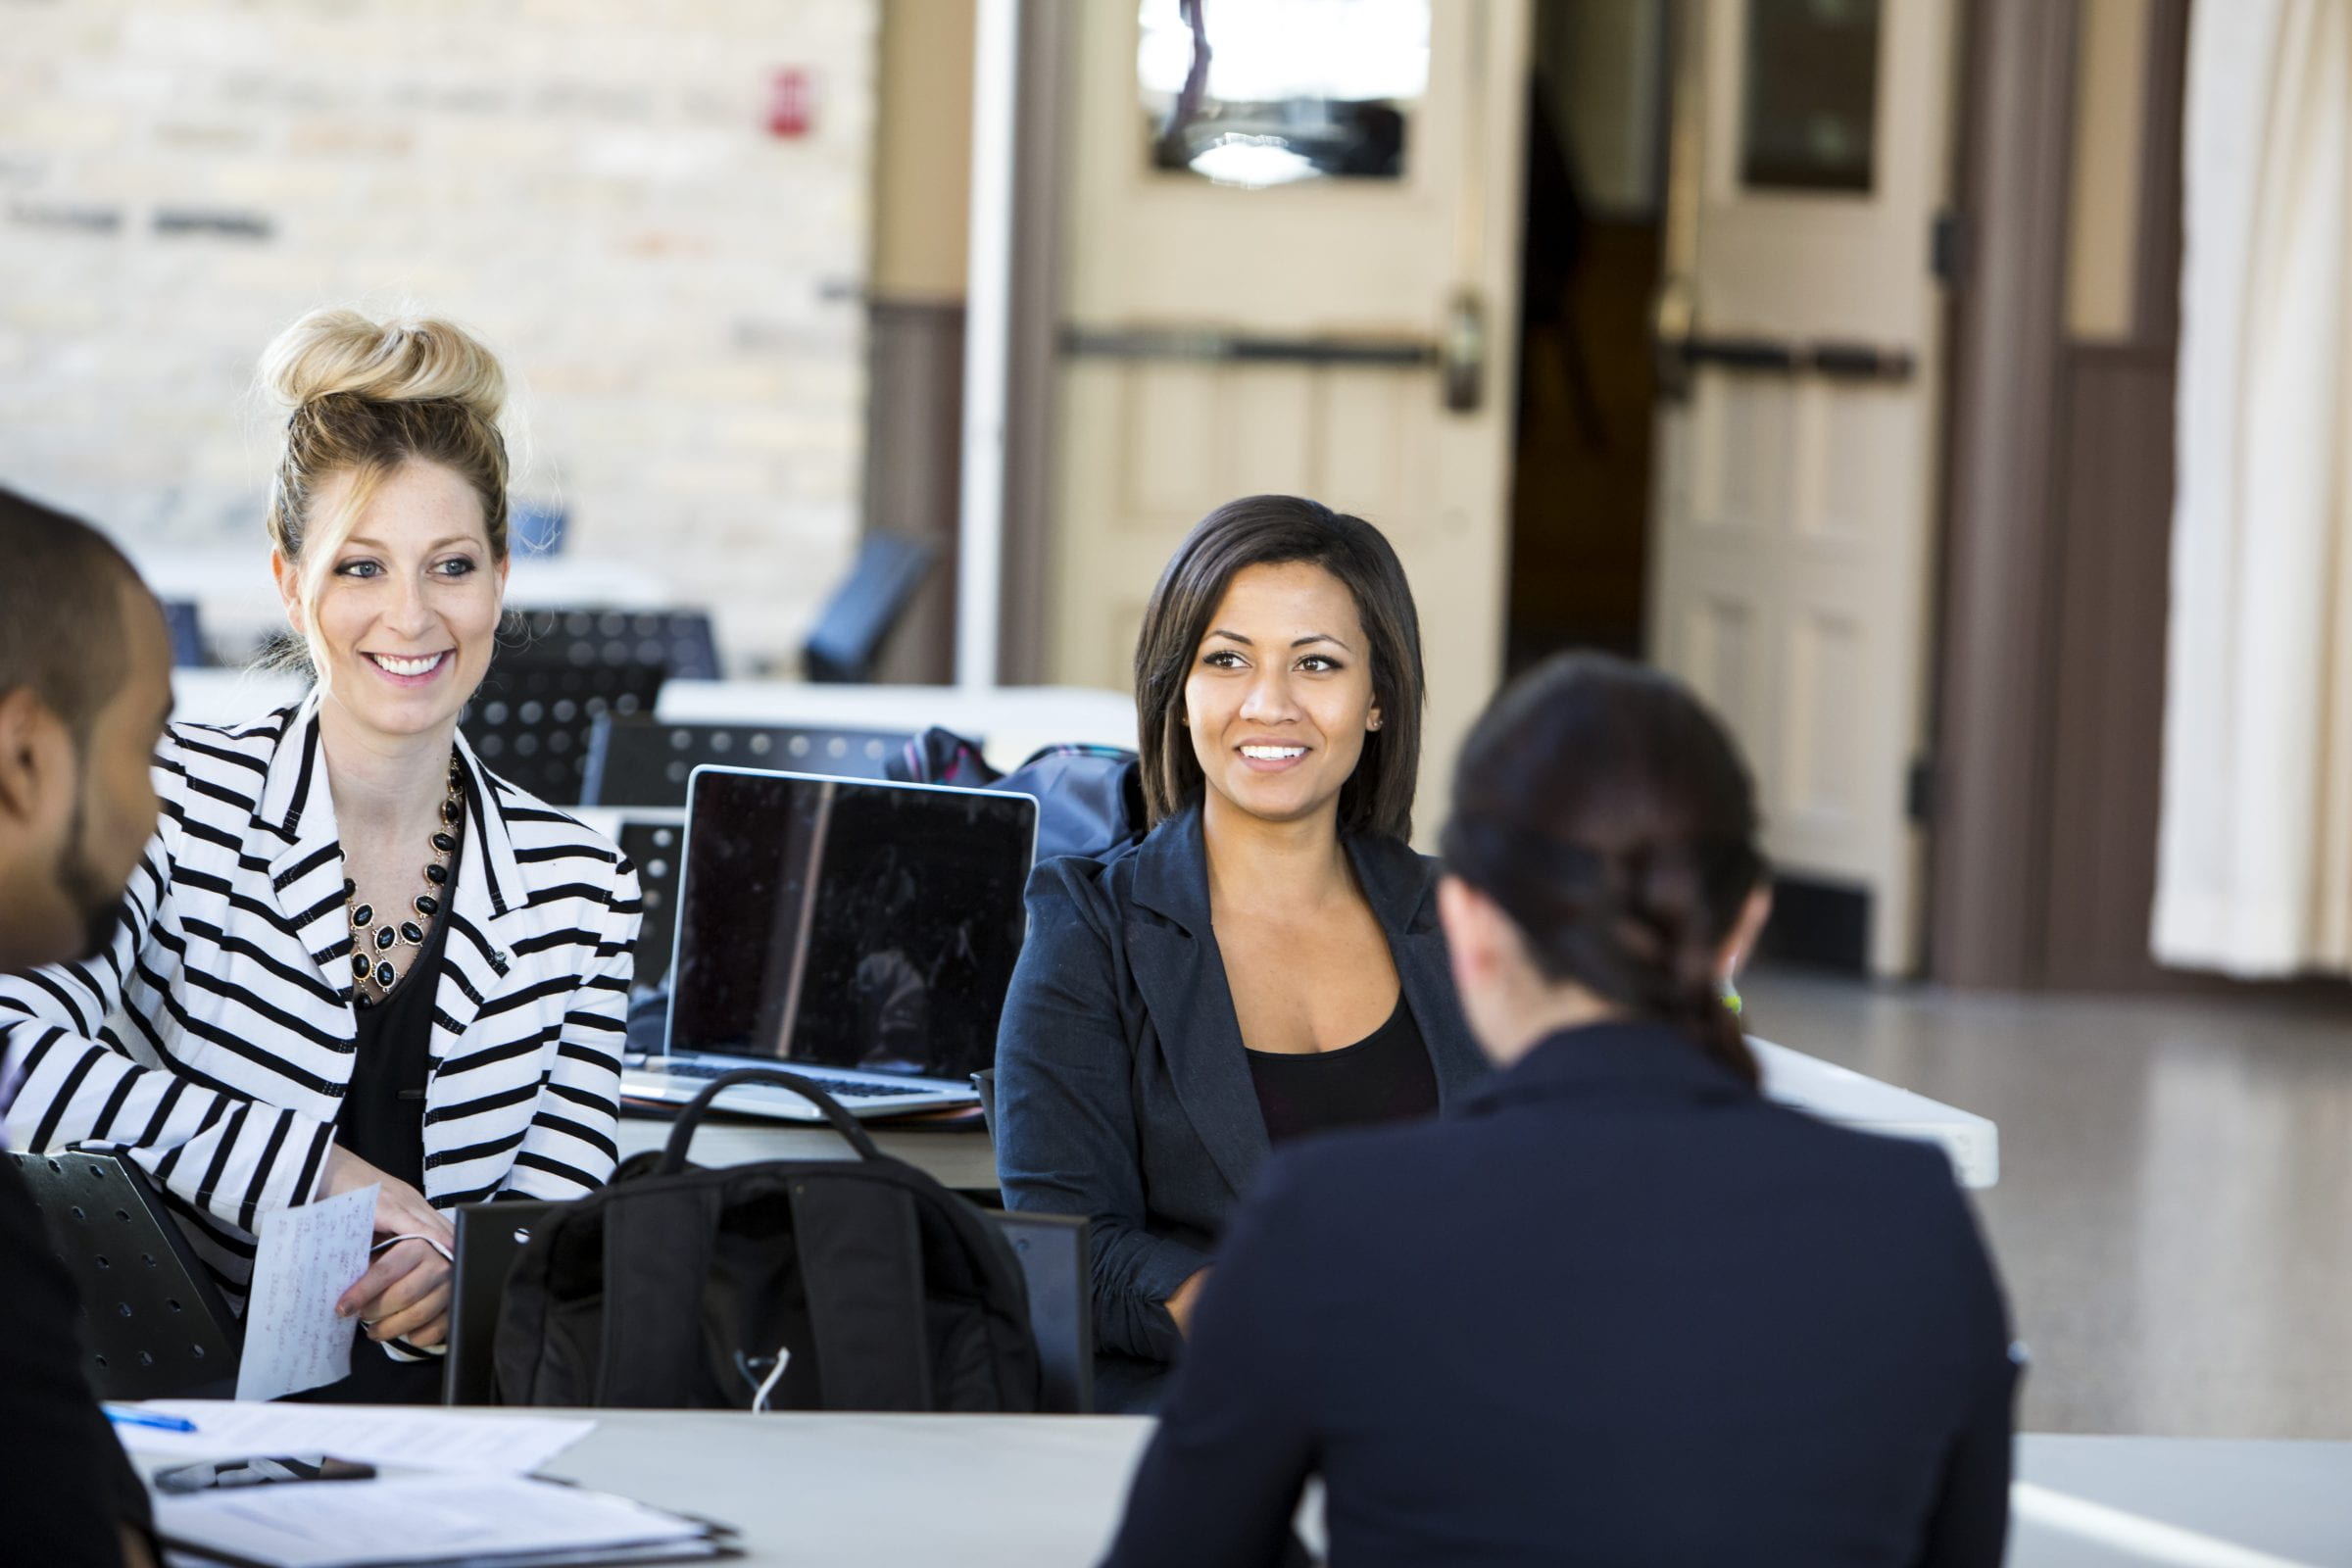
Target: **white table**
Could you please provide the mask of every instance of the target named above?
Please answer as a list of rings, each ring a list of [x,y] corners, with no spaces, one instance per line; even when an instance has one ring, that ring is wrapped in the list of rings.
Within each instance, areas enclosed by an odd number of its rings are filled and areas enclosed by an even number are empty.
[[[1936,1143],[1951,1159],[1961,1184],[1978,1190],[1997,1185],[1999,1170],[1997,1126],[1991,1120],[1750,1035],[1748,1042],[1762,1069],[1764,1091],[1769,1098],[1834,1123],[1863,1131]]]
[[[1945,1150],[1963,1186],[1990,1188],[1998,1181],[1998,1128],[1988,1119],[1774,1044],[1751,1038],[1769,1097],[1835,1123],[1863,1131],[1934,1142]],[[983,1131],[890,1131],[886,1124],[868,1124],[883,1152],[923,1169],[950,1188],[966,1192],[993,1192],[996,1186],[992,1147]],[[698,1131],[694,1157],[699,1164],[714,1165],[772,1158],[842,1158],[846,1146],[828,1129],[785,1122],[708,1125]],[[662,1147],[669,1129],[666,1121],[625,1119],[618,1138],[623,1155]]]
[[[657,716],[671,722],[716,722],[879,729],[913,732],[938,724],[981,742],[984,754],[999,769],[1009,770],[1043,745],[1077,742],[1132,747],[1136,739],[1133,699],[1123,693],[1090,688],[844,685],[774,681],[672,681],[665,683],[657,704]],[[300,700],[309,683],[290,671],[180,667],[172,672],[176,718],[202,722],[238,722]]]
[[[864,1568],[1079,1568],[1097,1561],[1117,1522],[1128,1479],[1152,1425],[1138,1417],[984,1417],[596,1411],[597,1430],[547,1467],[546,1474],[733,1524],[743,1533],[747,1567],[855,1565]],[[2106,1568],[2149,1564],[2277,1568],[2352,1564],[2352,1444],[2028,1435],[2019,1440],[2009,1564],[2014,1568]]]
[[[1079,742],[1133,748],[1136,738],[1135,703],[1129,694],[1103,689],[1049,686],[973,688],[908,685],[836,685],[775,681],[672,681],[664,684],[657,704],[657,715],[667,721],[802,724],[916,732],[936,724],[982,742],[985,756],[999,769],[1010,769],[1043,745]]]

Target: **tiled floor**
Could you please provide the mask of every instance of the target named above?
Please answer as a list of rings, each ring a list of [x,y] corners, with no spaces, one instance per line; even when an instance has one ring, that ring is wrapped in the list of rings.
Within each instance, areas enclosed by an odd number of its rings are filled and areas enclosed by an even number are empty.
[[[2352,1439],[2352,1005],[2298,1000],[1988,996],[1888,987],[1784,972],[1744,978],[1745,1021],[1754,1033],[1990,1117],[2000,1126],[2001,1184],[1976,1197],[2009,1292],[2016,1328],[2033,1352],[2020,1425],[2037,1432]]]

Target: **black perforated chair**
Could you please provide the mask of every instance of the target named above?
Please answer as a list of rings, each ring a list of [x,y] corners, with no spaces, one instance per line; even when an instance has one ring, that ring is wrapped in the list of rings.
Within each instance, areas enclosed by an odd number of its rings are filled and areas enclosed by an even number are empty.
[[[607,713],[626,715],[652,712],[665,675],[665,665],[634,662],[602,662],[544,648],[502,649],[476,694],[460,715],[461,728],[484,764],[492,771],[553,805],[578,804],[593,725]]]
[[[235,1391],[239,1331],[217,1288],[142,1172],[116,1152],[65,1149],[41,1154],[0,1153],[15,1161],[44,1215],[61,1261],[75,1283],[82,1306],[80,1329],[89,1383],[99,1398],[229,1397]]]
[[[804,646],[804,669],[810,682],[858,683],[869,681],[886,640],[906,610],[930,569],[936,549],[927,540],[879,531],[865,536],[851,571],[824,606]]]
[[[880,780],[889,778],[888,764],[912,738],[904,732],[715,723],[672,723],[613,711],[596,720],[581,787],[580,804],[605,807],[684,807],[692,768],[707,763]]]
[[[660,665],[671,679],[719,680],[720,664],[710,616],[703,610],[635,611],[581,607],[537,609],[515,612],[504,640],[538,655],[572,662],[612,665],[629,663]]]

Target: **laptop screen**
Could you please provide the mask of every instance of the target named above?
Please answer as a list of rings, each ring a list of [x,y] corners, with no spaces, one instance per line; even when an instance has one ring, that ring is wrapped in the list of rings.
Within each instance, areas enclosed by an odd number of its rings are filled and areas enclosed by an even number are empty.
[[[1034,851],[1037,807],[1024,795],[705,767],[692,775],[678,903],[669,1048],[956,1081],[991,1065],[1000,1014],[1025,930],[1024,887]]]

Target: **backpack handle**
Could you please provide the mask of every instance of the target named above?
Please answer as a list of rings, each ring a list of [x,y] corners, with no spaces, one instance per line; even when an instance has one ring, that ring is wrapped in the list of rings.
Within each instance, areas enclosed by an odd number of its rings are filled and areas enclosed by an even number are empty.
[[[860,1157],[879,1160],[883,1156],[864,1128],[824,1090],[810,1080],[792,1073],[766,1068],[746,1068],[726,1072],[711,1080],[679,1111],[654,1175],[674,1174],[684,1169],[691,1139],[716,1096],[722,1089],[744,1083],[761,1083],[783,1088],[811,1102]]]

